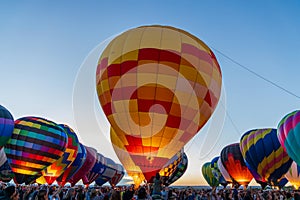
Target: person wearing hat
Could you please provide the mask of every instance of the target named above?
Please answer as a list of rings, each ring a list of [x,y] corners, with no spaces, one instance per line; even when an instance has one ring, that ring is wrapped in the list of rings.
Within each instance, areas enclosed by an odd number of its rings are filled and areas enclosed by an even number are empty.
[[[14,185],[13,185],[6,187],[0,194],[0,200],[18,200],[19,198],[19,194]]]

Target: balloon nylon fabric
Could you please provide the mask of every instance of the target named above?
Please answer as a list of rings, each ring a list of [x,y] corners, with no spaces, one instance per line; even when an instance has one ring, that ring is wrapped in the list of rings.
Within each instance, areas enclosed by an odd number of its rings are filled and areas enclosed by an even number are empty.
[[[168,161],[174,155],[203,127],[213,112],[220,96],[222,77],[220,67],[212,51],[199,39],[185,31],[167,26],[145,26],[129,30],[114,38],[103,52],[99,60],[96,74],[97,90],[100,103],[111,125],[111,138],[116,154],[129,174],[142,177],[141,172],[148,182]]]

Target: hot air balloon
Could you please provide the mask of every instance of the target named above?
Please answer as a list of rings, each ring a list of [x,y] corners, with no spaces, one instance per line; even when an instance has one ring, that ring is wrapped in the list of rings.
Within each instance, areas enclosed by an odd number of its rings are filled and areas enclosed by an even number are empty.
[[[79,143],[78,150],[76,158],[72,164],[66,169],[65,170],[56,180],[60,185],[64,185],[71,179],[73,175],[77,173],[77,172],[82,166],[85,162],[87,154],[86,150],[83,144]]]
[[[68,141],[66,149],[62,156],[59,159],[49,166],[42,171],[42,176],[35,181],[38,183],[43,184],[47,183],[50,185],[63,173],[68,166],[70,166],[75,159],[77,155],[79,143],[79,141],[76,134],[73,130],[73,129],[66,125],[62,124],[58,125],[63,128],[66,132]]]
[[[219,170],[222,175],[226,181],[228,183],[232,183],[233,181],[231,177],[228,173],[223,164],[222,163],[221,159],[218,159],[217,164]]]
[[[184,153],[183,152],[181,162],[179,164],[175,169],[175,170],[168,178],[165,183],[166,186],[170,185],[179,179],[185,172],[187,168],[188,164],[188,159],[186,154]]]
[[[219,157],[220,156],[213,158],[211,162],[211,164],[212,172],[215,177],[219,182],[222,186],[226,187],[227,183],[228,184],[227,182],[220,171],[218,167],[218,163]]]
[[[41,118],[37,117],[22,117],[24,118],[17,119],[14,124],[14,130],[11,138],[5,146],[5,152],[9,163],[12,169],[15,174],[15,182],[20,184],[26,182],[27,184],[29,180],[33,180],[41,175],[41,171],[53,163],[61,157],[65,150],[67,145],[67,136],[64,130],[55,123],[46,119]]]
[[[125,173],[123,166],[119,164],[116,164],[116,171],[114,176],[108,181],[111,186],[113,187],[117,185],[122,179]]]
[[[216,179],[212,171],[211,164],[210,162],[207,162],[203,164],[202,169],[202,174],[205,179],[207,182],[211,187],[217,187],[219,184],[219,182],[217,178]]]
[[[290,168],[286,174],[285,175],[285,176],[288,180],[294,187],[297,191],[299,189],[300,185],[300,166],[295,162],[293,162]]]
[[[236,184],[242,185],[246,187],[253,178],[253,177],[246,165],[240,150],[239,143],[234,143],[223,148],[221,152],[220,158],[223,165],[228,173],[235,183]]]
[[[86,157],[85,161],[81,167],[68,181],[69,182],[73,185],[74,185],[81,179],[85,177],[88,172],[92,169],[96,162],[97,156],[97,152],[94,148],[90,147],[84,146],[86,150]]]
[[[295,161],[299,166],[300,164],[300,156],[299,152],[300,144],[300,110],[295,111],[288,114],[279,122],[277,131],[277,135],[280,143],[291,159]]]
[[[106,164],[104,172],[98,177],[95,181],[97,185],[101,186],[111,179],[113,178],[116,173],[117,169],[117,166],[115,162],[111,159],[106,157]]]
[[[159,173],[162,181],[164,185],[166,181],[167,181],[169,177],[175,170],[179,164],[181,162],[183,153],[183,149],[181,150],[171,158],[167,164],[162,168],[164,169],[161,169]]]
[[[111,126],[111,139],[116,153],[129,175],[139,182],[145,179],[149,182],[162,167],[204,126],[214,111],[219,100],[222,80],[220,67],[213,52],[198,38],[183,30],[168,26],[143,26],[126,31],[112,40],[104,50],[99,60],[96,75],[96,81],[98,97],[103,110]]]
[[[84,184],[90,184],[98,178],[104,172],[106,164],[106,159],[102,154],[98,153],[97,152],[97,156],[96,161],[92,169],[87,173],[83,179],[82,179]]]
[[[14,176],[14,174],[9,164],[8,163],[6,155],[4,151],[4,148],[0,149],[0,181],[7,182],[9,182]]]
[[[1,148],[5,145],[12,135],[14,127],[14,121],[13,117],[9,111],[4,107],[1,104],[0,107],[0,148]]]
[[[256,181],[264,187],[268,183],[271,185],[276,185],[288,170],[292,164],[292,160],[290,158],[281,146],[277,137],[277,130],[270,128],[266,128],[264,129],[256,129],[248,131],[241,137],[240,142],[240,149],[243,156],[245,162]]]

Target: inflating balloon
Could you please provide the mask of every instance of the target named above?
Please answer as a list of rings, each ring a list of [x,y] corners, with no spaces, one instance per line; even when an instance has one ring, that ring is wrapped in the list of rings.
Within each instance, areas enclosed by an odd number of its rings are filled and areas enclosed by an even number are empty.
[[[109,180],[109,184],[113,187],[117,185],[122,179],[125,173],[123,166],[119,164],[116,164],[116,172],[114,176]]]
[[[212,171],[211,164],[210,162],[207,162],[203,164],[202,169],[202,174],[206,181],[211,187],[215,187],[219,185],[219,182],[217,178],[216,179]]]
[[[60,185],[65,185],[70,179],[71,181],[72,176],[78,172],[78,171],[82,166],[85,162],[87,154],[85,147],[80,143],[79,142],[78,151],[76,158],[72,164],[66,169],[65,170],[56,180]]]
[[[14,127],[14,121],[13,117],[9,111],[4,107],[1,104],[0,107],[0,148],[1,148],[5,145],[12,135]]]
[[[218,163],[219,157],[220,156],[216,157],[211,161],[211,164],[212,172],[215,177],[219,182],[222,186],[226,187],[227,183],[228,184],[227,182],[220,171],[218,167]]]
[[[143,26],[126,31],[112,40],[104,50],[98,62],[96,81],[99,100],[103,110],[112,127],[111,132],[111,140],[117,155],[130,176],[145,179],[149,182],[162,167],[201,129],[211,116],[217,105],[220,95],[222,78],[220,68],[215,56],[208,46],[196,37],[183,30],[168,26]]]
[[[79,141],[76,134],[73,130],[73,129],[66,125],[62,124],[58,125],[63,128],[66,132],[68,141],[66,149],[63,154],[59,159],[49,166],[42,171],[42,176],[35,182],[42,184],[48,183],[50,186],[65,170],[66,168],[70,166],[75,159],[77,155],[79,143]]]
[[[188,159],[186,154],[184,153],[183,152],[181,162],[179,164],[176,168],[174,172],[169,176],[165,183],[166,186],[169,186],[170,185],[182,177],[182,176],[185,172],[188,166]]]
[[[285,176],[288,180],[294,187],[297,191],[299,189],[300,185],[300,166],[295,162],[293,162],[290,168],[286,174],[285,175]]]
[[[169,177],[175,170],[180,163],[182,159],[182,156],[184,152],[182,148],[181,150],[172,157],[167,163],[159,172],[161,178],[160,178],[163,184],[167,181]]]
[[[111,159],[106,157],[106,164],[104,172],[98,177],[95,181],[97,185],[101,186],[113,178],[116,173],[117,169],[117,166],[115,162]]]
[[[97,154],[96,162],[93,167],[85,176],[82,180],[85,185],[90,184],[98,178],[104,172],[106,164],[106,159],[102,154],[98,153]]]
[[[221,159],[218,159],[217,164],[219,170],[222,175],[226,181],[228,183],[232,183],[233,181],[231,177],[228,173],[223,164],[222,163]]]
[[[256,181],[262,185],[262,188],[266,184],[273,185],[277,185],[281,179],[291,166],[292,162],[290,158],[281,146],[277,137],[277,129],[265,128],[267,129],[256,129],[248,131],[241,137],[240,142],[240,149],[246,164]]]
[[[295,111],[288,114],[279,122],[277,131],[277,135],[280,143],[291,159],[295,161],[299,166],[300,164],[300,156],[299,152],[300,146],[300,110]]]
[[[0,150],[0,181],[7,182],[9,182],[14,176],[14,174],[9,164],[8,163],[6,155],[3,148],[1,149]]]
[[[223,165],[230,176],[233,180],[235,184],[243,185],[243,186],[247,187],[249,183],[253,178],[253,177],[251,173],[245,163],[242,155],[240,150],[239,143],[234,143],[223,148],[221,152],[220,158]]]
[[[15,174],[15,181],[20,184],[36,178],[41,175],[41,171],[53,163],[61,157],[65,150],[67,145],[67,136],[64,130],[55,123],[51,121],[42,118],[36,117],[24,117],[16,120],[14,126],[14,130],[11,138],[8,142],[5,147],[5,152],[9,163],[12,169]]]
[[[86,157],[85,161],[81,167],[68,181],[69,182],[74,186],[79,180],[85,178],[86,174],[92,169],[96,162],[97,156],[97,152],[94,148],[90,147],[84,146],[86,150]]]

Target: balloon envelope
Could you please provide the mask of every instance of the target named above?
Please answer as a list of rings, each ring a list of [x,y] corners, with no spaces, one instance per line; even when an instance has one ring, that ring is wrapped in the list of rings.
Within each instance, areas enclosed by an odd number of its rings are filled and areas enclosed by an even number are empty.
[[[80,143],[79,142],[78,151],[76,158],[72,164],[66,169],[65,170],[56,180],[60,185],[65,185],[70,179],[71,181],[72,176],[77,173],[77,172],[82,166],[85,162],[87,154],[85,147]]]
[[[300,146],[300,110],[295,111],[288,114],[279,122],[277,131],[277,135],[280,143],[291,159],[295,161],[299,166],[300,164],[300,156],[299,152]]]
[[[0,181],[7,182],[9,182],[14,176],[14,174],[9,164],[8,163],[6,155],[3,148],[1,149],[0,150]]]
[[[220,156],[216,157],[211,161],[211,164],[212,172],[215,177],[219,182],[219,183],[225,187],[228,183],[227,182],[220,171],[218,167],[218,163],[219,157]]]
[[[0,107],[0,148],[2,148],[8,141],[12,135],[14,127],[14,121],[13,117],[9,111],[4,107],[1,104]]]
[[[161,169],[159,173],[161,177],[161,179],[164,185],[170,175],[172,174],[180,163],[182,159],[183,151],[183,149],[181,150],[172,157],[169,161],[164,167],[165,168]]]
[[[216,179],[212,171],[211,164],[210,162],[206,162],[208,163],[204,163],[204,165],[202,167],[202,174],[205,179],[207,182],[211,187],[215,187],[219,185],[219,182],[217,178]]]
[[[298,166],[296,162],[293,162],[290,168],[286,174],[285,175],[285,176],[288,180],[294,187],[297,191],[299,189],[300,185],[300,169],[299,164]]]
[[[232,179],[231,176],[230,176],[222,163],[221,159],[218,159],[217,164],[218,168],[220,171],[220,172],[226,181],[228,183],[232,183]]]
[[[97,151],[94,148],[90,147],[84,146],[86,150],[86,157],[85,161],[81,167],[68,181],[69,182],[73,185],[75,185],[81,178],[82,180],[87,182],[87,180],[84,180],[87,173],[92,169],[96,162],[97,155]]]
[[[241,137],[240,144],[240,148],[245,162],[256,181],[265,183],[269,183],[270,185],[274,185],[278,184],[280,180],[288,170],[292,164],[292,160],[290,158],[281,146],[277,137],[277,129],[266,128],[264,129],[256,129],[248,131]]]
[[[117,169],[117,166],[115,162],[111,159],[106,157],[106,164],[104,172],[98,177],[95,181],[97,185],[101,186],[105,183],[111,179],[113,178],[116,173]]]
[[[221,152],[220,158],[223,165],[230,176],[234,181],[235,182],[241,185],[247,186],[249,183],[253,178],[252,174],[251,173],[247,167],[245,163],[240,150],[239,143],[234,143],[223,148]]]
[[[102,173],[103,175],[104,169],[105,171],[106,160],[104,156],[102,154],[98,153],[97,154],[97,158],[95,164],[92,169],[88,172],[83,180],[84,185],[85,184],[89,184],[96,180]]]
[[[114,176],[109,180],[109,184],[113,187],[117,185],[122,179],[125,173],[123,166],[119,164],[116,164],[116,171]]]
[[[166,186],[170,185],[176,181],[180,178],[182,177],[182,176],[185,172],[187,168],[188,164],[188,159],[186,154],[184,153],[183,152],[181,162],[179,164],[176,168],[174,172],[170,175],[165,183]]]
[[[208,46],[199,39],[187,32],[170,26],[159,26],[155,25],[135,28],[127,31],[118,36],[110,42],[103,52],[99,60],[96,75],[97,92],[101,106],[111,125],[111,138],[116,154],[130,176],[145,179],[149,182],[155,175],[167,162],[175,154],[201,129],[208,120],[215,109],[220,96],[222,80],[220,68],[215,56]]]
[[[78,145],[79,141],[76,134],[73,130],[73,129],[66,125],[62,124],[58,125],[65,130],[67,136],[68,142],[66,148],[66,149],[61,157],[49,166],[42,171],[42,177],[38,178],[40,179],[45,179],[46,183],[47,183],[50,185],[64,172],[66,168],[70,166],[75,159],[77,155],[78,149]],[[41,184],[45,184],[45,183],[41,183]]]
[[[5,147],[5,152],[9,163],[12,169],[15,174],[15,181],[20,184],[36,178],[37,175],[40,176],[42,170],[53,163],[61,157],[64,152],[66,148],[67,142],[67,136],[63,129],[53,122],[42,118],[36,117],[23,117],[15,121],[14,130],[11,138],[8,142]]]

